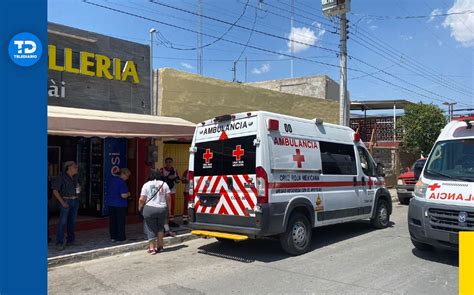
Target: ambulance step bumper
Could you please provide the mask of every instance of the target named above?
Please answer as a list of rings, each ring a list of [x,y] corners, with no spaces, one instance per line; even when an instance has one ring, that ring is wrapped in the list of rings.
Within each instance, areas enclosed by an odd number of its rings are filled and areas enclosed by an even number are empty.
[[[228,239],[236,241],[243,241],[248,239],[249,237],[246,235],[234,234],[230,233],[218,232],[210,231],[198,230],[194,230],[190,233],[197,235],[207,237],[211,237]]]

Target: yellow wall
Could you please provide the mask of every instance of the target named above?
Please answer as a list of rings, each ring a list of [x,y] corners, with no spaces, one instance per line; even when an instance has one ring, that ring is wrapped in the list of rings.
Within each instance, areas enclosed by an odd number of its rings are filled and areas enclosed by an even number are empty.
[[[330,123],[338,123],[339,106],[337,102],[311,97],[295,95],[234,83],[182,72],[172,69],[160,69],[159,72],[157,93],[159,97],[158,102],[160,115],[179,117],[196,123],[214,117],[218,115],[260,110],[273,112],[311,119],[316,117]]]
[[[160,163],[160,168],[164,166],[164,160],[168,157],[173,158],[174,162],[174,166],[178,173],[181,178],[184,172],[184,171],[188,169],[189,155],[189,150],[190,144],[173,144],[165,143],[163,147],[163,158]],[[183,194],[184,190],[184,184],[180,183],[177,186],[175,209],[174,215],[181,216],[183,212],[183,208],[184,196]]]

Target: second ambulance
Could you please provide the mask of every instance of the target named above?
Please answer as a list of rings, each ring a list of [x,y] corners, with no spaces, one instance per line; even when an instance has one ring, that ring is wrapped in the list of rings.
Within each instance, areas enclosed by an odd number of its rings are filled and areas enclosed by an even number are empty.
[[[221,241],[266,237],[278,237],[285,251],[293,255],[305,253],[311,246],[312,228],[361,219],[370,219],[376,228],[388,227],[392,206],[390,194],[385,188],[381,166],[375,163],[357,134],[350,128],[321,122],[265,112],[252,112],[217,117],[198,124],[190,150],[190,192],[195,198],[189,205],[190,225],[198,235],[214,237]]]
[[[415,187],[414,194],[409,206],[408,221],[410,234],[412,242],[417,249],[428,250],[433,248],[458,249],[458,231],[474,231],[474,116],[459,118],[450,122],[442,131],[436,142],[424,167],[418,182]]]

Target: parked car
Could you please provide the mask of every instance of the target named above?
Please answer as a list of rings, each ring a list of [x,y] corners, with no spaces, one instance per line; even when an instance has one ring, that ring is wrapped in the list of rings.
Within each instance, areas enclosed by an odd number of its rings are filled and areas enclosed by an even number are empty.
[[[408,205],[413,193],[415,185],[418,179],[416,179],[414,171],[415,167],[419,167],[423,168],[423,167],[426,162],[426,158],[421,158],[414,162],[411,168],[407,168],[407,171],[401,174],[398,178],[396,187],[398,199],[401,204]]]

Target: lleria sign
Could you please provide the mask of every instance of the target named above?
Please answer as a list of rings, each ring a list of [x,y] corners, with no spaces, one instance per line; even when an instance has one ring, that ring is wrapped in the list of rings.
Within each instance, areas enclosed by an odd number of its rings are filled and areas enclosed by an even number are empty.
[[[125,81],[130,81],[136,84],[140,83],[135,63],[130,60],[126,61],[123,67],[121,59],[117,58],[110,58],[104,55],[83,51],[79,53],[80,58],[79,67],[73,67],[73,50],[70,48],[64,48],[63,65],[57,65],[57,49],[55,45],[48,45],[48,66],[49,70],[72,73],[93,77],[105,78],[110,80]]]

